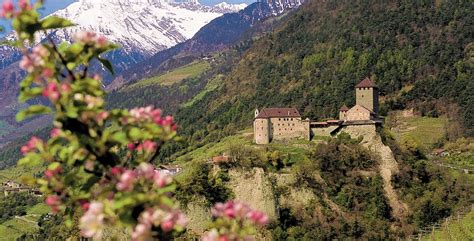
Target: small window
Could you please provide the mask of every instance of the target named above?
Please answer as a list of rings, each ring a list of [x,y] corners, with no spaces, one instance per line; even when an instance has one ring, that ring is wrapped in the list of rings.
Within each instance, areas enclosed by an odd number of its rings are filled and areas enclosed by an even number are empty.
[[[281,121],[281,118],[277,119],[280,121]]]

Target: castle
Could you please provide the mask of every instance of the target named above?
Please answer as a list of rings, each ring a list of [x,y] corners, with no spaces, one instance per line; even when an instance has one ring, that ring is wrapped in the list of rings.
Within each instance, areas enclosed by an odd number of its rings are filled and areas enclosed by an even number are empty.
[[[303,120],[300,114],[296,108],[265,108],[261,110],[256,109],[254,121],[253,125],[254,129],[254,142],[257,144],[267,144],[274,140],[297,139],[302,139],[309,140],[315,136],[333,136],[346,126],[355,125],[379,125],[383,122],[377,116],[379,105],[379,97],[378,88],[372,80],[366,78],[355,86],[356,98],[356,105],[349,109],[345,104],[340,108],[338,120],[330,120],[322,122],[313,122],[308,119]]]

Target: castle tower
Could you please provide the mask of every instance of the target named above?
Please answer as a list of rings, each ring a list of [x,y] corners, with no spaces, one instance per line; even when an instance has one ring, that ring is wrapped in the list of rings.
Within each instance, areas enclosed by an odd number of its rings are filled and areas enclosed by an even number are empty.
[[[270,120],[267,118],[255,118],[254,121],[254,140],[256,144],[269,144],[270,142]]]
[[[343,121],[347,120],[347,112],[349,109],[345,104],[340,108],[339,115],[339,120],[345,120]]]
[[[379,105],[379,97],[378,88],[373,81],[368,78],[365,78],[365,79],[355,86],[356,90],[356,104],[364,107],[368,109],[376,114],[378,113]]]
[[[270,123],[270,119],[265,116],[264,110],[262,113],[257,109],[256,108],[254,115],[255,113],[254,124],[253,122],[254,132],[254,142],[257,144],[269,144],[270,142],[270,127],[271,129]]]

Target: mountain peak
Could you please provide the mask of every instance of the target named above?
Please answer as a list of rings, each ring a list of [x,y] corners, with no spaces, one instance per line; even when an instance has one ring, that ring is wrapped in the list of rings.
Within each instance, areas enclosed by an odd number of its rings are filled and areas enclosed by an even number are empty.
[[[113,42],[120,44],[125,52],[140,52],[146,55],[151,55],[162,50],[173,46],[190,38],[203,26],[212,20],[227,12],[233,12],[241,10],[231,5],[216,7],[211,7],[202,5],[196,0],[80,0],[73,3],[64,9],[57,11],[52,14],[69,19],[78,25],[76,27],[60,30],[55,33],[55,38],[68,40],[74,32],[81,30],[85,30],[98,32],[104,35]]]

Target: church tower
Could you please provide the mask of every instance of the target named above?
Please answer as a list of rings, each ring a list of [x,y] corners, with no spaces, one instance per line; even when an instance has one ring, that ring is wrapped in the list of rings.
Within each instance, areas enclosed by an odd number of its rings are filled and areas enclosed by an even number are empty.
[[[373,81],[368,78],[365,78],[365,79],[355,86],[356,90],[356,104],[364,107],[368,109],[376,114],[378,113],[379,105],[379,95],[378,88]]]

